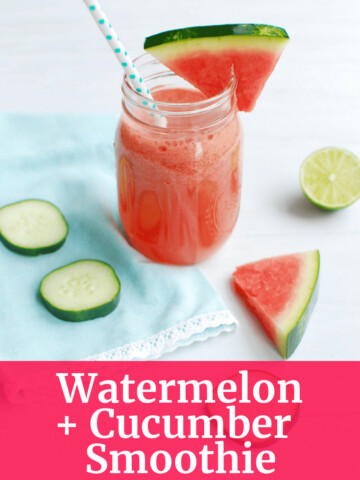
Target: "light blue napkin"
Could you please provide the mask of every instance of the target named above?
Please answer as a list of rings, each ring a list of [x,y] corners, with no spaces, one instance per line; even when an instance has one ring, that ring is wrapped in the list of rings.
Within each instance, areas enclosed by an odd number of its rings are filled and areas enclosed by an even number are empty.
[[[132,248],[121,234],[118,225],[117,202],[113,140],[117,119],[114,115],[43,115],[2,113],[0,117],[0,206],[27,198],[47,199],[59,207],[69,223],[70,231],[64,246],[55,253],[34,257],[21,256],[8,250],[0,243],[0,360],[53,360],[154,358],[177,347],[233,329],[237,322],[228,311],[215,291],[197,267],[174,267],[152,263]],[[113,266],[122,283],[121,298],[118,308],[106,317],[82,323],[68,323],[55,318],[43,306],[37,297],[40,280],[51,270],[84,257],[106,261]]]

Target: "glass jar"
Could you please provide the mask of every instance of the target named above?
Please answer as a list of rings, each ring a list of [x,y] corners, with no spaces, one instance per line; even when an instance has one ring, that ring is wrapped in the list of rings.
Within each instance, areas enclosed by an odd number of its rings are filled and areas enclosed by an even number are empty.
[[[209,257],[223,244],[230,234],[237,220],[240,202],[242,150],[242,129],[238,118],[235,93],[236,81],[233,76],[226,88],[219,94],[211,98],[206,98],[198,91],[149,55],[145,54],[135,60],[135,64],[156,101],[148,103],[141,94],[137,92],[125,77],[122,85],[123,99],[123,112],[118,123],[115,140],[119,210],[121,222],[129,240],[136,249],[151,259],[160,262],[183,265],[197,263]]]

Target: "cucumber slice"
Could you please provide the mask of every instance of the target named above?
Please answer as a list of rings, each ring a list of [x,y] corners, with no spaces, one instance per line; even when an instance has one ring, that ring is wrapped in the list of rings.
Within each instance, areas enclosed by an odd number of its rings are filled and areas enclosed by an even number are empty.
[[[64,217],[58,208],[51,203],[43,200],[31,199],[18,202],[5,206],[0,209],[0,237],[5,246],[15,252],[25,255],[36,255],[53,252],[61,247],[65,242],[68,232],[68,225]]]
[[[105,316],[112,312],[119,303],[121,284],[115,272],[111,266],[104,262],[96,260],[81,260],[64,266],[49,273],[42,281],[40,287],[40,297],[46,308],[54,315],[63,320],[75,322],[83,321]]]

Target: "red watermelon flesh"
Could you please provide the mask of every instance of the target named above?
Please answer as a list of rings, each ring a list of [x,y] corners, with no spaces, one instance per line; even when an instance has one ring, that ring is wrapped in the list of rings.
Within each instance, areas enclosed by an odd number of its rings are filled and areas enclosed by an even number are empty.
[[[204,27],[194,27],[166,32],[146,38],[144,49],[152,55],[171,70],[197,88],[210,98],[224,90],[229,83],[233,69],[237,82],[237,103],[240,111],[252,111],[257,99],[262,91],[267,80],[274,69],[289,38],[284,30],[278,27],[263,25],[243,24],[245,25],[223,25]]]
[[[320,263],[318,250],[264,259],[238,267],[233,275],[234,290],[242,297],[249,308],[261,323],[267,334],[284,358],[288,358],[294,351],[302,338],[308,320],[316,301],[317,285]]]
[[[169,68],[201,91],[208,97],[212,97],[224,90],[228,84],[231,76],[231,69],[234,68],[234,73],[237,80],[237,106],[240,111],[251,112],[254,108],[258,97],[262,91],[268,78],[274,69],[277,62],[281,54],[281,51],[274,52],[262,51],[246,51],[228,50],[221,52],[221,55],[204,50],[192,54],[184,58],[171,59],[163,62]]]

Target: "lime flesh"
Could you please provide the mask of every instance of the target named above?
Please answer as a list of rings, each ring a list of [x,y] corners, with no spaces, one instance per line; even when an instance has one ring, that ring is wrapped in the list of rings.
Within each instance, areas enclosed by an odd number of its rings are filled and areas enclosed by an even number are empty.
[[[305,195],[311,202],[319,207],[329,210],[335,210],[343,208],[350,205],[360,198],[360,160],[352,153],[344,149],[332,147],[328,147],[314,152],[307,157],[302,164],[300,170],[300,185]]]

